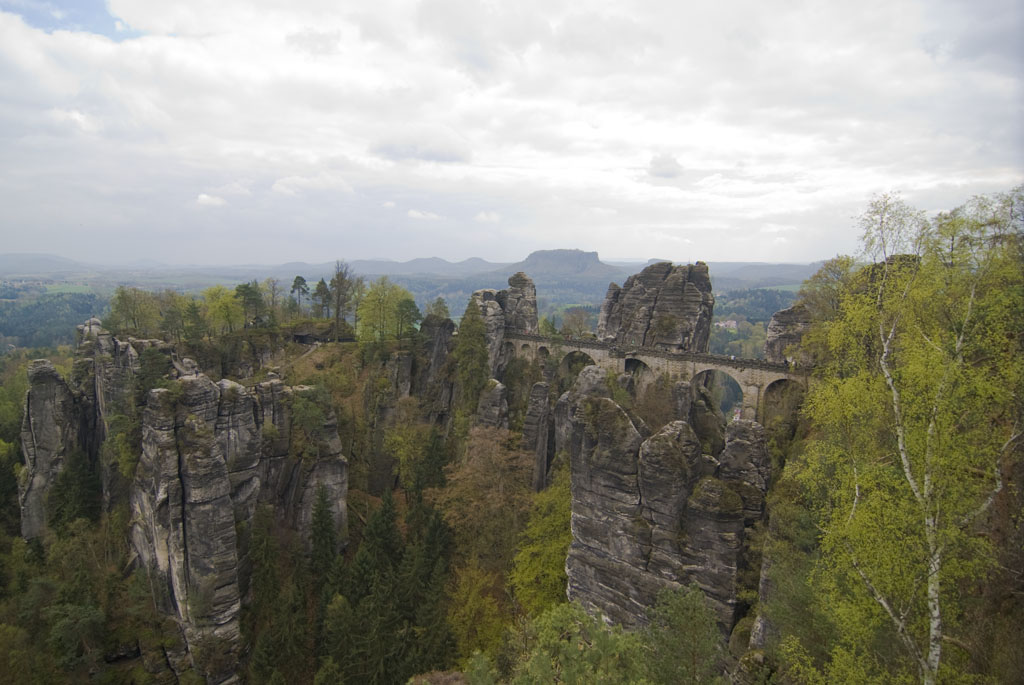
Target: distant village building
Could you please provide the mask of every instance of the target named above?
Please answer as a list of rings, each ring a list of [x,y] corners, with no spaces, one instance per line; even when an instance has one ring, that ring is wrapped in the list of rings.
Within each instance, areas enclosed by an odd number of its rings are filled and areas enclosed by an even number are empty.
[[[734,331],[738,329],[738,321],[729,319],[731,320],[715,322],[714,326],[718,328],[729,329]]]

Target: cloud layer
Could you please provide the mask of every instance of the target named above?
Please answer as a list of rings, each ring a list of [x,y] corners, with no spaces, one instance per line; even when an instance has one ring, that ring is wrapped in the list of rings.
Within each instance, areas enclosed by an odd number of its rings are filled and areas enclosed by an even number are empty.
[[[328,0],[283,4],[266,0],[110,1],[86,16],[43,1],[0,0],[0,201],[4,251],[62,251],[69,256],[114,261],[160,253],[165,262],[274,262],[375,256],[516,259],[537,248],[580,247],[610,257],[808,261],[856,249],[852,219],[873,192],[894,189],[928,211],[952,207],[976,193],[1004,190],[1024,180],[1024,95],[1019,37],[1024,30],[1024,11],[1017,0],[832,3],[686,3],[604,2],[595,10],[564,0],[488,3],[465,0],[381,0],[352,11]]]

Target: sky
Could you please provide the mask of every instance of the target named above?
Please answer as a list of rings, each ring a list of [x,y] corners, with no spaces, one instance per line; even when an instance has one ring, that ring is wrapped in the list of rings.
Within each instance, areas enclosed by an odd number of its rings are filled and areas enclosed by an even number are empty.
[[[928,213],[951,209],[977,194],[1006,191],[1024,181],[1024,4],[1017,0],[921,0],[680,2],[547,0],[375,0],[371,3],[336,0],[81,0],[0,0],[0,252],[39,252],[110,264],[146,259],[179,264],[269,264],[370,258],[517,261],[536,249],[572,248],[598,252],[603,259],[807,262],[858,251],[855,218],[876,192],[894,192]]]

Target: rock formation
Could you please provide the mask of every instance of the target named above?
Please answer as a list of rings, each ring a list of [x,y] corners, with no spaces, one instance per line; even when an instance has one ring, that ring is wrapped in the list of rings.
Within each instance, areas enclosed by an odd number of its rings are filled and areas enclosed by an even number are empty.
[[[650,347],[675,352],[707,352],[714,302],[707,265],[701,261],[692,265],[674,266],[669,261],[649,265],[639,273],[629,277],[621,288],[615,283],[610,284],[600,311],[597,333],[598,340],[625,346]]]
[[[301,428],[292,424],[289,407],[294,398],[311,389],[287,387],[277,378],[258,385],[255,394],[228,379],[215,384],[202,374],[179,379],[173,387],[151,390],[143,417],[142,452],[130,493],[132,545],[157,587],[167,587],[167,595],[156,598],[159,608],[177,620],[196,667],[212,682],[231,681],[240,646],[239,616],[245,581],[244,559],[247,543],[236,531],[248,531],[258,500],[271,505],[279,521],[308,534],[317,488],[326,487],[337,527],[344,531],[347,493],[347,469],[332,412],[320,430],[319,456],[312,460],[290,457],[289,438]],[[196,659],[196,647],[201,645],[205,662]]]
[[[811,318],[810,313],[804,305],[798,304],[774,313],[769,322],[767,329],[765,345],[765,357],[766,361],[778,363],[802,363],[808,361],[792,354],[787,355],[786,348],[798,344],[811,324]]]
[[[82,419],[81,410],[70,388],[48,360],[35,360],[30,363],[28,369],[29,390],[26,396],[21,432],[21,438],[25,468],[19,479],[19,498],[22,536],[28,539],[40,536],[46,528],[46,493],[56,480],[73,450],[83,451],[83,442],[80,430]]]
[[[508,413],[507,390],[505,385],[495,380],[491,379],[480,395],[475,415],[478,425],[508,429]]]
[[[538,330],[538,313],[536,299],[536,289],[531,279],[525,273],[519,272],[508,278],[509,289],[504,290],[484,289],[475,291],[471,299],[478,304],[484,321],[488,346],[488,355],[492,376],[498,379],[514,353],[505,348],[505,330],[511,330],[523,333],[535,334]]]
[[[312,388],[287,386],[274,375],[251,389],[227,379],[215,383],[198,371],[193,361],[172,359],[171,347],[159,341],[114,339],[94,318],[79,327],[80,341],[69,384],[62,379],[48,360],[31,362],[22,436],[26,467],[21,482],[22,534],[27,538],[38,537],[46,530],[46,494],[74,452],[100,467],[105,503],[115,495],[128,500],[131,517],[130,538],[138,563],[149,571],[156,606],[174,622],[181,637],[160,648],[163,655],[143,654],[146,668],[153,673],[168,666],[177,675],[192,667],[213,683],[233,682],[241,649],[239,616],[248,580],[248,536],[257,503],[269,505],[280,523],[308,536],[318,488],[325,487],[335,522],[343,540],[346,526],[348,470],[337,432],[337,421],[330,407],[321,407],[323,423],[311,427],[293,421],[292,405],[300,400],[319,402]],[[141,444],[133,478],[124,482],[117,463],[97,463],[99,449],[115,415],[141,413]],[[167,369],[168,376],[144,396],[144,405],[138,407],[140,383],[161,380],[148,376]],[[409,364],[396,363],[396,384],[408,391],[411,375]],[[294,454],[299,443],[305,446],[302,455]]]
[[[554,420],[549,398],[549,383],[539,382],[534,384],[529,395],[527,411],[523,421],[523,449],[533,454],[535,458],[533,477],[533,488],[537,493],[549,484],[548,476],[554,454]]]
[[[646,613],[661,588],[697,583],[712,603],[723,631],[728,632],[735,622],[738,604],[736,583],[744,549],[746,527],[761,519],[769,469],[763,429],[752,421],[735,421],[729,427],[719,461],[702,445],[703,441],[687,421],[674,420],[646,439],[625,411],[612,400],[602,369],[589,366],[582,371],[572,389],[561,397],[555,407],[556,449],[570,455],[572,491],[572,540],[566,564],[569,597],[616,623],[633,626],[646,622]]]

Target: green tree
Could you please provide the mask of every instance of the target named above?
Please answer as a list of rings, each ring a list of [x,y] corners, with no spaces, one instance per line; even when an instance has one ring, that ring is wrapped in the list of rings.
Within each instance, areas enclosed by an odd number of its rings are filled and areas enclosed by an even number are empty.
[[[421,322],[423,317],[417,306],[411,296],[409,297],[404,297],[398,301],[395,311],[395,316],[396,338],[401,341],[410,336],[415,332],[417,324]]]
[[[309,295],[310,291],[305,278],[298,274],[294,279],[291,287],[290,292],[295,298],[301,313],[302,307],[302,298]]]
[[[231,332],[245,324],[245,312],[240,301],[233,292],[221,285],[216,285],[204,290],[202,294],[206,304],[209,327],[219,333]]]
[[[472,298],[468,303],[459,325],[458,334],[452,354],[456,370],[456,379],[459,389],[459,403],[464,411],[472,411],[476,408],[480,395],[490,377],[490,369],[485,325],[478,304]]]
[[[514,559],[514,567],[510,575],[510,580],[516,599],[530,616],[538,616],[552,606],[566,601],[566,584],[565,561],[572,536],[570,527],[571,505],[569,474],[568,468],[557,469],[550,486],[534,495],[531,510]]]
[[[429,316],[435,316],[442,319],[450,318],[450,313],[446,302],[443,297],[438,296],[435,300],[431,301],[427,306],[424,313],[424,317]]]
[[[677,590],[663,590],[658,596],[656,605],[648,612],[649,624],[641,634],[645,655],[645,664],[648,676],[652,682],[670,685],[717,683],[726,682],[717,674],[724,641],[712,611],[708,606],[704,593],[695,585]]]
[[[875,672],[890,678],[917,675],[923,683],[935,683],[943,671],[954,673],[968,666],[955,650],[949,659],[944,646],[963,642],[963,589],[981,580],[992,567],[992,546],[977,532],[1005,487],[1005,476],[1019,459],[1024,371],[1019,325],[1024,316],[1021,209],[1024,205],[1024,188],[1003,197],[977,200],[930,223],[894,195],[876,196],[860,219],[865,254],[876,262],[858,271],[842,289],[836,318],[821,323],[828,346],[805,406],[820,436],[810,444],[802,476],[822,531],[819,583],[841,635],[828,664],[828,678],[846,680]]]
[[[404,332],[404,328],[414,323],[411,319],[412,313],[408,306],[404,306],[404,320],[399,319],[400,304],[406,300],[412,300],[411,294],[403,288],[391,282],[385,275],[371,283],[358,307],[359,316],[358,332],[360,340],[371,342],[398,339]],[[415,303],[411,309],[415,309]]]
[[[352,291],[355,278],[349,266],[346,262],[339,260],[335,262],[334,273],[330,282],[330,290],[334,313],[334,332],[336,341],[342,338],[341,323],[352,309]]]
[[[314,308],[314,315],[318,318],[330,318],[331,304],[331,294],[329,286],[325,280],[321,278],[311,296]]]
[[[562,683],[580,685],[595,683],[645,683],[644,653],[638,635],[623,632],[620,628],[609,628],[600,621],[584,612],[578,605],[568,603],[554,606],[541,616],[531,621],[527,628],[527,642],[533,645],[517,666],[511,682],[519,684]]]
[[[127,332],[139,337],[153,337],[159,332],[160,313],[157,301],[153,294],[133,287],[123,286],[118,286],[110,303],[111,312],[106,326],[115,332]]]
[[[326,487],[321,482],[318,486],[311,519],[311,538],[312,548],[310,562],[310,570],[316,595],[326,580],[337,554],[337,532]]]

